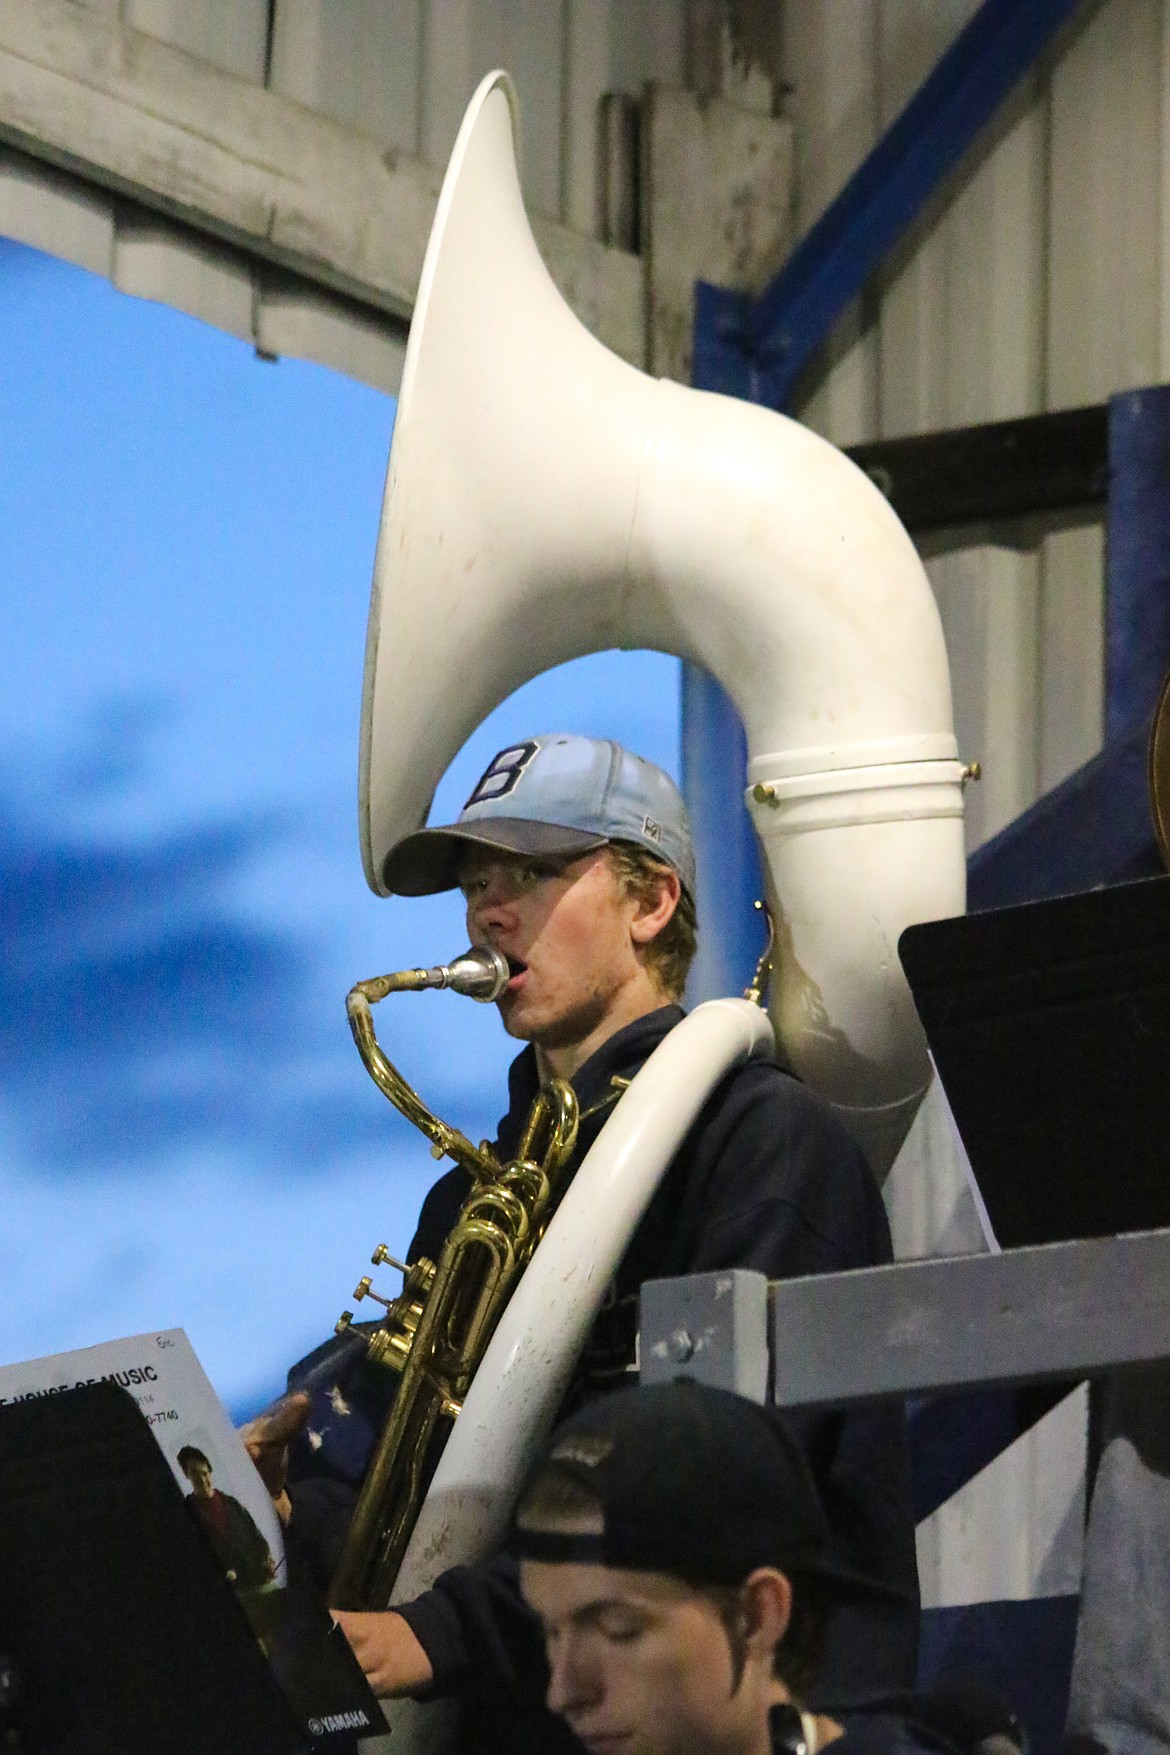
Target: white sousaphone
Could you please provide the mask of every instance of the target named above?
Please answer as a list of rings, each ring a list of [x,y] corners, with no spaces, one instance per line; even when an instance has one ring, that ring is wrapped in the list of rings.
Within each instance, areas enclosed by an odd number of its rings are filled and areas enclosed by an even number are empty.
[[[717,1081],[743,1058],[776,1051],[835,1108],[884,1176],[930,1079],[924,1041],[896,955],[904,926],[964,909],[962,789],[943,636],[931,588],[908,536],[879,490],[838,450],[794,421],[745,402],[652,379],[611,354],[580,325],[545,271],[526,219],[514,155],[515,95],[506,74],[484,78],[466,113],[448,167],[425,260],[408,346],[378,543],[365,665],[360,760],[360,824],[366,880],[382,895],[387,852],[424,822],[437,782],[466,739],[496,705],[537,672],[603,648],[658,648],[706,667],[734,699],[748,738],[747,800],[763,850],[777,945],[769,1018],[743,999],[707,1002],[667,1037],[625,1094],[575,1178],[500,1323],[448,1442],[399,1576],[398,1601],[426,1587],[443,1568],[476,1558],[500,1538],[529,1455],[546,1430],[611,1277],[666,1164]]]

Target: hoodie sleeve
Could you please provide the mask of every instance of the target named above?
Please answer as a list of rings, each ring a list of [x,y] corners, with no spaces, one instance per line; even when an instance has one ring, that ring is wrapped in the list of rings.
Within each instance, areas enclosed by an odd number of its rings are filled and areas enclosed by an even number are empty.
[[[394,1606],[411,1628],[433,1666],[433,1696],[459,1696],[465,1711],[481,1723],[514,1722],[541,1710],[548,1676],[540,1624],[520,1595],[518,1560],[506,1553],[481,1566],[455,1568],[440,1576],[434,1587],[411,1602]]]

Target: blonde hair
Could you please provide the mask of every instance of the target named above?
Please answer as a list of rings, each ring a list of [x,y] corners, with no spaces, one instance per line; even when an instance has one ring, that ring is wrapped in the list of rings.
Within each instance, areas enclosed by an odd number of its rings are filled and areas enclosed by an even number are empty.
[[[587,1525],[600,1533],[603,1527],[602,1503],[598,1495],[554,1460],[543,1465],[524,1491],[516,1513],[516,1527],[560,1534]]]
[[[681,999],[697,946],[698,928],[695,903],[684,885],[675,912],[660,933],[644,947],[645,963],[666,997],[673,1002]],[[658,903],[662,877],[674,868],[638,844],[614,839],[605,845],[612,871],[626,893],[650,908]]]

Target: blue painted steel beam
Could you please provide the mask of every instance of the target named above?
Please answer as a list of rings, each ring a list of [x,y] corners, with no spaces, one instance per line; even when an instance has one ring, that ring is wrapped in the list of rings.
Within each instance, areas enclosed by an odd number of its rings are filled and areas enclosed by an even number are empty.
[[[1150,717],[1170,661],[1170,385],[1117,394],[1110,400],[1107,507],[1105,748],[1095,757],[973,854],[968,863],[969,906],[977,910],[1087,889],[1161,871],[1147,796],[1146,745]]]
[[[1110,399],[1108,434],[1109,477],[1107,503],[1105,673],[1106,688],[1105,733],[1107,744],[1150,718],[1170,659],[1170,385],[1120,393]]]
[[[803,365],[826,339],[834,322],[974,142],[982,128],[1085,0],[986,0],[889,130],[759,300],[701,283],[696,288],[693,383],[697,386],[784,408]],[[700,670],[683,666],[683,785],[695,830],[699,869],[700,952],[687,991],[692,1002],[742,988],[750,977],[760,943],[752,902],[762,893],[757,849],[740,793],[745,740],[733,708],[717,684]]]
[[[968,861],[968,908],[975,911],[1066,894],[1155,873],[1160,869],[1147,800],[1146,781],[1146,724],[1132,728],[972,854]]]
[[[1010,95],[1071,22],[1084,0],[986,0],[835,200],[799,244],[768,288],[754,300],[725,289],[701,287],[696,302],[695,383],[785,409],[799,376],[839,318],[956,168]]]
[[[758,844],[743,798],[747,759],[746,738],[734,705],[714,678],[696,666],[684,663],[682,675],[682,780],[698,857],[696,904],[700,930],[698,948],[687,986],[687,1004],[742,992],[751,978],[764,945],[763,924],[753,902],[764,895]]]

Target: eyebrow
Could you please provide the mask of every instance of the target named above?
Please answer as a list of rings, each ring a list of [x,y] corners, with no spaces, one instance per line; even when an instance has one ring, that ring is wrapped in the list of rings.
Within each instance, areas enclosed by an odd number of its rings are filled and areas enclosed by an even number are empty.
[[[593,1599],[575,1608],[564,1619],[570,1623],[593,1622],[608,1609],[619,1608],[636,1613],[652,1614],[652,1606],[640,1599],[632,1599],[628,1596],[618,1595]],[[542,1623],[547,1633],[550,1624],[542,1618]]]

